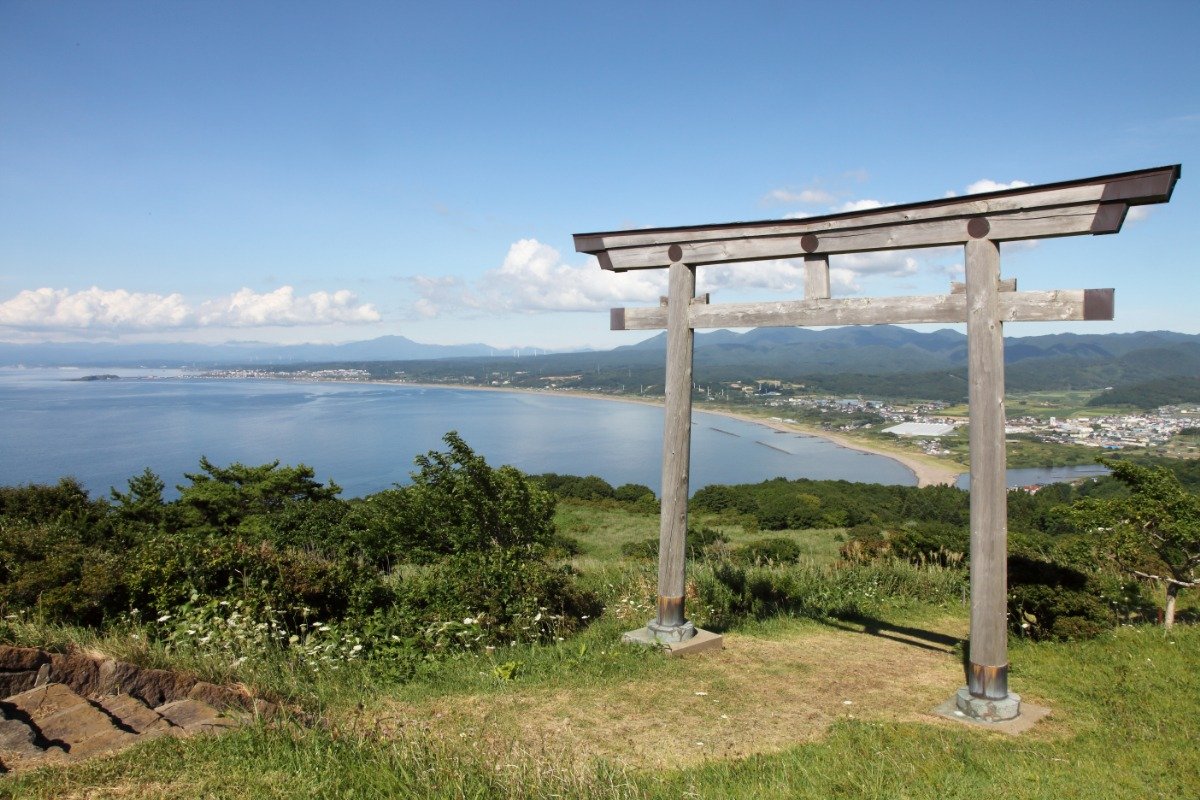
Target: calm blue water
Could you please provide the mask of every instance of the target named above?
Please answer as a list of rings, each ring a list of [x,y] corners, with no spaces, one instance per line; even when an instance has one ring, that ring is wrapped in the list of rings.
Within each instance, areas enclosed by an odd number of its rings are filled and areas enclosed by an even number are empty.
[[[1107,474],[1111,471],[1099,464],[1086,464],[1073,466],[1007,469],[1007,484],[1010,489],[1033,485],[1042,485],[1058,482],[1067,482],[1082,478],[1094,477]],[[970,474],[962,474],[955,484],[960,488],[970,490]]]
[[[348,496],[360,496],[408,481],[414,455],[441,447],[442,434],[454,429],[493,465],[511,464],[524,471],[598,475],[613,484],[638,483],[660,490],[662,407],[581,398],[397,386],[192,378],[178,371],[93,368],[81,369],[0,369],[0,485],[55,481],[66,474],[76,476],[94,495],[119,486],[148,465],[171,487],[197,468],[201,454],[215,463],[304,463],[314,467],[320,480],[334,479]],[[778,476],[916,485],[912,472],[891,459],[849,450],[817,437],[777,433],[760,425],[697,412],[693,429],[692,486],[754,482]],[[69,379],[103,373],[122,375],[123,380],[82,382]]]

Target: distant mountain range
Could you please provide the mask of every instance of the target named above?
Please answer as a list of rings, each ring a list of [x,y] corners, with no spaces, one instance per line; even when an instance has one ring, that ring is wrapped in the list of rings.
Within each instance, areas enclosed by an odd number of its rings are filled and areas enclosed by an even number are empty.
[[[695,382],[700,385],[775,379],[802,384],[832,393],[956,400],[966,397],[967,340],[965,334],[947,328],[927,333],[894,326],[864,326],[820,330],[779,328],[757,329],[744,333],[720,330],[695,336]],[[1161,331],[1118,334],[1061,334],[1005,338],[1006,386],[1013,391],[1094,389],[1200,375],[1200,335]],[[534,359],[460,358],[450,361],[406,362],[380,370],[381,375],[403,371],[412,379],[492,382],[499,373],[513,385],[544,385],[557,377],[571,377],[568,385],[579,388],[617,389],[661,393],[664,371],[665,335],[661,334],[638,343],[602,352],[551,354]]]
[[[230,343],[209,345],[188,343],[152,343],[126,344],[81,342],[30,344],[0,343],[0,364],[36,366],[92,365],[133,366],[178,366],[259,365],[357,360],[419,360],[492,355],[500,351],[483,344],[445,345],[422,344],[402,336],[392,335],[364,341],[333,345],[319,344],[275,345],[253,342]]]
[[[523,349],[521,357],[480,344],[447,346],[422,344],[398,335],[339,345],[187,344],[155,345],[72,344],[0,345],[0,364],[50,365],[239,366],[286,369],[297,364],[332,364],[365,368],[384,377],[403,371],[410,379],[491,383],[500,375],[512,385],[545,386],[557,376],[574,376],[568,384],[578,388],[631,389],[660,393],[663,380],[665,333],[637,343],[605,351],[545,353],[530,358],[532,348]],[[832,392],[954,399],[965,397],[967,342],[965,334],[947,328],[927,333],[895,326],[861,326],[817,330],[798,328],[764,328],[741,333],[725,330],[697,334],[694,344],[697,384],[775,379],[805,384]],[[1074,388],[1097,389],[1200,376],[1200,335],[1157,331],[1116,334],[1060,334],[1005,338],[1006,386],[1015,391]]]
[[[785,361],[791,369],[816,372],[858,372],[883,374],[966,365],[967,336],[950,328],[925,333],[901,327],[884,325],[847,327],[816,330],[801,328],[760,328],[741,334],[724,329],[695,336],[696,364],[777,365]],[[1137,358],[1159,361],[1168,353],[1172,368],[1200,372],[1200,335],[1158,331],[1117,334],[1055,334],[1027,337],[1005,337],[1005,361],[1011,365],[1026,361],[1065,358],[1087,360],[1122,359],[1138,353]],[[665,352],[665,332],[637,344],[615,349],[614,353],[633,351]]]

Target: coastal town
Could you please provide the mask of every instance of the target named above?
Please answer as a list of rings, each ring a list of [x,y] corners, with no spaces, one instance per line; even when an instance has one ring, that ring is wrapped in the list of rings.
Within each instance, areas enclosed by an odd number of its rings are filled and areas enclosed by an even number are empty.
[[[1112,450],[1163,445],[1185,430],[1200,425],[1200,405],[1161,406],[1154,411],[1123,414],[1080,414],[1067,418],[1025,415],[1006,419],[1006,435],[1025,435],[1046,443],[1079,445]],[[881,429],[883,433],[929,440],[950,434],[968,422],[965,417],[945,413],[950,404],[939,402],[899,404],[869,399],[795,396],[766,400],[767,407],[802,409],[830,416],[834,421],[840,415],[863,420],[865,414],[877,417],[888,426]],[[869,421],[833,423],[830,428],[847,432],[868,427],[879,428]],[[934,442],[925,448],[931,455],[940,451]],[[778,418],[784,422],[796,422],[787,418]]]

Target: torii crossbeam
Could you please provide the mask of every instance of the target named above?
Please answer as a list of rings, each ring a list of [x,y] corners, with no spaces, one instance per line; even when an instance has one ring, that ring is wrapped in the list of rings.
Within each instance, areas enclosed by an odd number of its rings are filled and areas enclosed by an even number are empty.
[[[684,615],[685,562],[691,438],[693,333],[695,328],[943,323],[965,323],[968,329],[971,626],[967,685],[955,696],[959,710],[987,723],[1014,719],[1020,712],[1020,696],[1009,692],[1006,613],[1007,569],[1003,322],[1012,321],[1112,320],[1113,288],[1017,292],[1015,280],[1000,280],[1001,242],[1120,231],[1130,206],[1168,202],[1182,167],[1175,165],[1100,177],[804,219],[575,234],[575,250],[595,255],[603,268],[616,271],[668,268],[670,293],[659,308],[612,309],[613,330],[667,329],[664,443],[657,616],[644,629],[626,634],[629,640],[677,644],[690,640],[697,631]],[[829,258],[838,254],[948,246],[964,246],[966,280],[944,296],[833,299],[830,294]],[[707,296],[695,297],[696,267],[799,256],[805,263],[805,300],[712,305]]]

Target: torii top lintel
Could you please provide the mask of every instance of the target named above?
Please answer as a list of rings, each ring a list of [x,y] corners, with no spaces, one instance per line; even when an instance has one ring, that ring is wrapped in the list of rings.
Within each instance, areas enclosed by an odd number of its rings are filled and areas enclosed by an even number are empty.
[[[1130,206],[1168,202],[1182,167],[1175,165],[1083,179],[797,220],[780,220],[574,234],[576,251],[596,255],[603,268],[616,271],[667,267],[674,261],[695,266],[779,258],[957,245],[982,237],[999,242],[1087,234],[1102,234],[1119,232]]]

